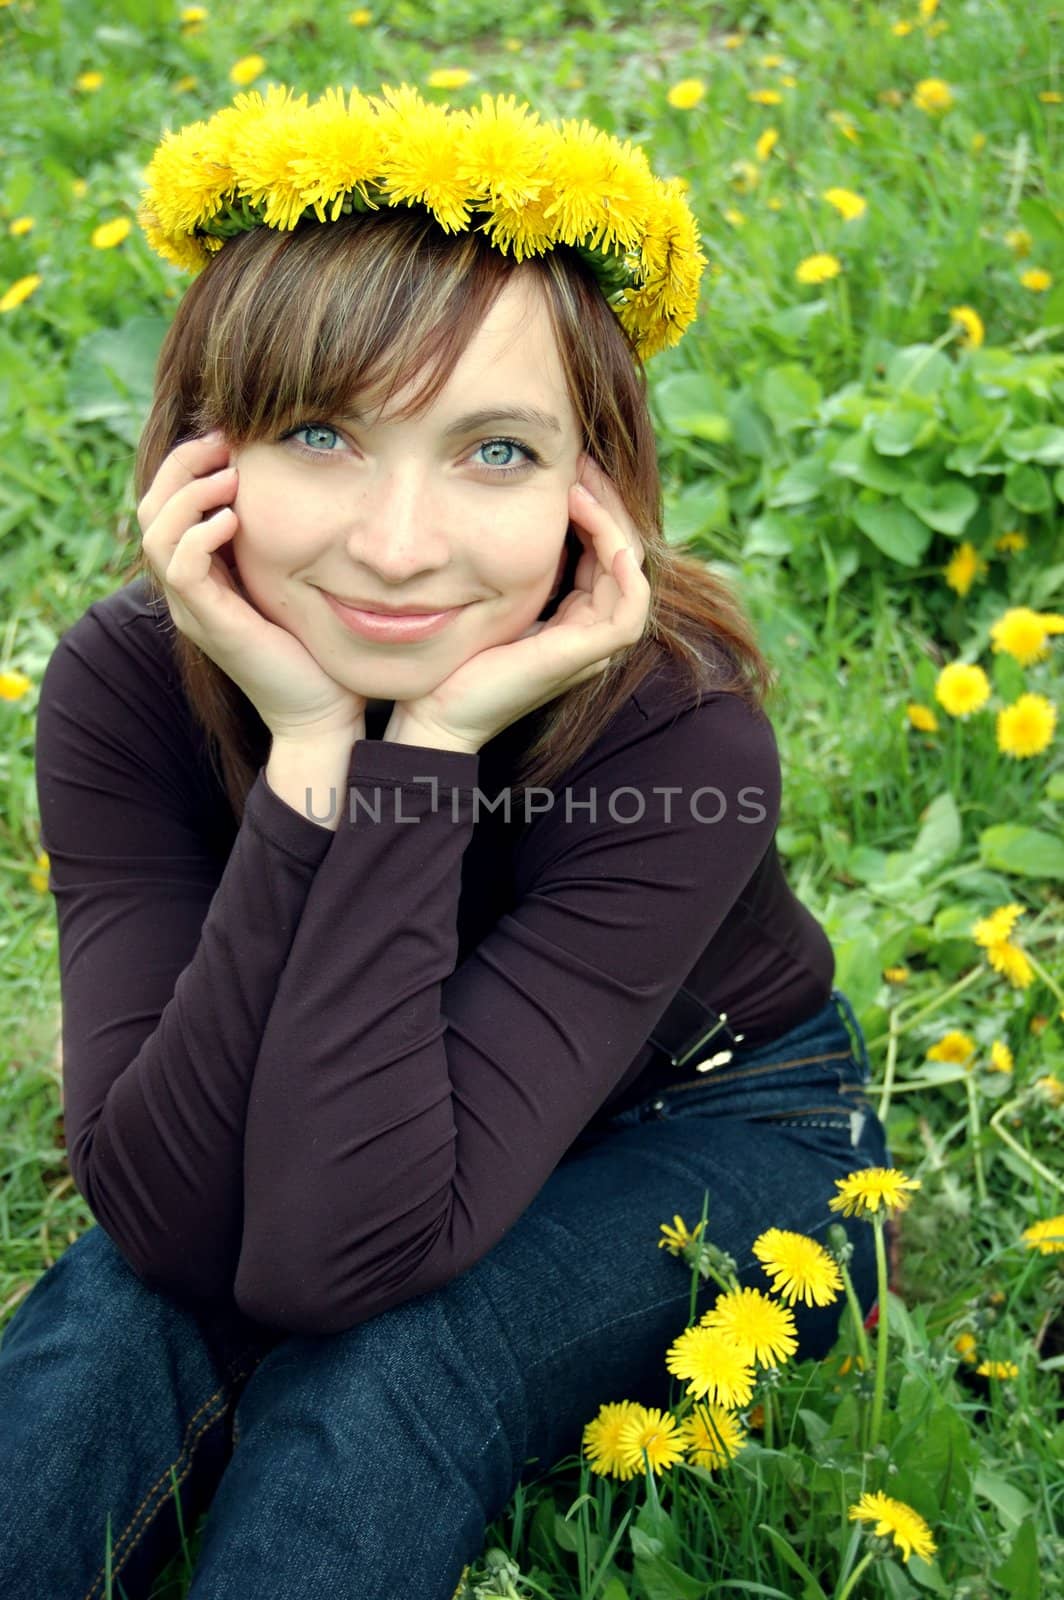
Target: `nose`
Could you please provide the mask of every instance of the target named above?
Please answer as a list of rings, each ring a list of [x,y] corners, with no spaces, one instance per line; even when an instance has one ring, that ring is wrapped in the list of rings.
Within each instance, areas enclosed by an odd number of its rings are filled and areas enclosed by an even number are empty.
[[[422,474],[411,464],[391,471],[381,471],[363,491],[351,511],[346,543],[348,556],[382,585],[405,586],[420,577],[448,566],[452,547],[445,531],[442,504],[429,491]]]

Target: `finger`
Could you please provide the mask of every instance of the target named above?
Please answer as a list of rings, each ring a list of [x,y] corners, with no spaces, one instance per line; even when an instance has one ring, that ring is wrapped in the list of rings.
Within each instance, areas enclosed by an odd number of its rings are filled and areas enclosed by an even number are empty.
[[[239,481],[237,470],[232,467],[224,467],[206,477],[198,477],[186,482],[160,509],[153,521],[144,528],[142,545],[152,564],[164,571],[174,551],[185,533],[199,522],[204,513],[217,509],[220,504],[231,502],[235,497]]]
[[[188,482],[218,469],[229,461],[230,447],[219,429],[207,435],[184,441],[171,450],[159,468],[149,489],[138,505],[137,514],[142,530],[148,527],[168,500]]]
[[[580,522],[591,537],[592,544],[602,569],[607,573],[611,571],[614,557],[619,550],[635,546],[633,538],[618,522],[608,509],[595,500],[584,484],[575,484],[570,491],[570,503],[577,508],[577,533],[581,532]]]

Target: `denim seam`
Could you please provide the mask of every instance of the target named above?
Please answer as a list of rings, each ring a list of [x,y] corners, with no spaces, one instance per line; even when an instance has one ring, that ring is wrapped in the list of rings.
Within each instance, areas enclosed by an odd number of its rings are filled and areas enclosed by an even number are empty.
[[[823,1054],[781,1062],[773,1062],[753,1067],[731,1069],[714,1077],[710,1074],[703,1075],[694,1081],[669,1085],[657,1092],[663,1096],[695,1088],[701,1088],[708,1084],[723,1084],[729,1087],[737,1083],[771,1072],[789,1069],[828,1061],[850,1059],[853,1053],[847,1050]]]
[[[112,1550],[112,1573],[116,1573],[126,1562],[167,1499],[166,1490],[159,1496],[160,1487],[165,1484],[168,1491],[171,1487],[170,1474],[188,1453],[188,1459],[177,1478],[177,1487],[183,1482],[191,1469],[196,1443],[213,1425],[224,1418],[228,1402],[206,1418],[189,1438],[190,1433],[197,1420],[231,1388],[233,1381],[237,1381],[246,1374],[242,1371],[236,1373],[204,1402],[189,1420],[177,1460],[171,1463],[143,1498]],[[86,1594],[85,1600],[95,1600],[97,1589],[104,1582],[106,1571],[106,1561]],[[146,1513],[145,1508],[156,1495],[158,1503]],[[128,1540],[129,1548],[119,1557],[118,1553]],[[144,1524],[135,1532],[138,1521]]]

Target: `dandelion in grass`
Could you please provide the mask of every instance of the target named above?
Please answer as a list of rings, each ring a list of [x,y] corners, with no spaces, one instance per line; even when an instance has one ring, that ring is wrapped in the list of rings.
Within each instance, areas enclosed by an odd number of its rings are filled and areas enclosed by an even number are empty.
[[[954,105],[954,97],[949,84],[940,79],[928,78],[917,83],[913,92],[913,104],[921,111],[930,115],[940,115]]]
[[[688,110],[697,106],[705,96],[706,87],[703,80],[696,78],[687,78],[679,81],[668,90],[666,97],[669,105],[677,109]]]
[[[1050,1218],[1037,1221],[1024,1229],[1021,1236],[1028,1247],[1044,1254],[1064,1253],[1064,1213]]]
[[[630,1479],[643,1470],[641,1460],[633,1467],[622,1461],[619,1444],[620,1431],[631,1418],[644,1419],[647,1409],[635,1402],[623,1401],[602,1404],[596,1417],[584,1427],[582,1437],[583,1452],[591,1471],[600,1476],[613,1476],[623,1480]]]
[[[776,1367],[791,1358],[799,1347],[793,1313],[789,1308],[754,1288],[746,1287],[720,1294],[712,1308],[701,1317],[701,1324],[707,1327],[720,1329],[733,1338],[746,1357],[764,1367]]]
[[[816,253],[803,259],[796,268],[795,277],[799,283],[817,285],[832,279],[841,273],[842,265],[838,258],[829,253]]]
[[[726,1468],[747,1442],[747,1436],[738,1418],[723,1407],[696,1405],[695,1410],[680,1424],[680,1433],[688,1460],[694,1464],[711,1471]]]
[[[237,60],[230,69],[229,75],[230,81],[239,86],[244,87],[253,82],[265,71],[267,64],[265,58],[259,54],[251,54]]]
[[[35,273],[16,279],[0,297],[0,313],[5,313],[14,309],[30,297],[40,285],[43,280],[41,275]]]
[[[1025,914],[1025,907],[1018,903],[1011,902],[996,908],[986,917],[977,920],[971,930],[972,937],[980,946],[987,947],[1009,939],[1019,918]]]
[[[765,69],[771,70],[780,68],[783,65],[784,57],[776,53],[770,53],[760,57],[760,66]]]
[[[1064,96],[1059,91],[1051,90],[1038,91],[1038,98],[1042,103],[1049,104],[1060,104],[1064,103]]]
[[[745,226],[747,219],[744,213],[738,209],[729,207],[724,209],[723,214],[724,219],[731,226],[738,229]]]
[[[1012,704],[999,711],[996,720],[996,738],[999,752],[1013,759],[1027,759],[1044,752],[1052,741],[1057,718],[1056,709],[1047,697],[1034,693],[1024,693]]]
[[[984,949],[989,965],[1009,980],[1015,987],[1027,988],[1033,980],[1033,969],[1023,950],[1012,940],[1011,935],[1017,919],[1024,914],[1024,907],[1017,903],[1009,903],[995,909],[989,916],[976,921],[971,930],[973,939]]]
[[[104,76],[100,71],[90,70],[79,75],[75,80],[75,87],[82,92],[95,92],[101,88],[104,82]]]
[[[630,1468],[633,1474],[644,1472],[643,1449],[647,1454],[647,1461],[653,1473],[659,1474],[684,1458],[684,1438],[679,1425],[671,1413],[653,1408],[645,1408],[640,1414],[632,1414],[620,1425],[617,1437],[617,1454],[622,1467]]]
[[[909,703],[906,707],[906,714],[909,724],[917,731],[929,733],[937,732],[939,726],[937,718],[931,708],[919,703]]]
[[[663,1236],[658,1242],[658,1247],[668,1249],[670,1253],[679,1256],[688,1248],[699,1242],[705,1224],[700,1220],[693,1231],[689,1230],[679,1214],[674,1214],[672,1225],[662,1223],[659,1228]]]
[[[755,151],[757,158],[760,162],[766,162],[770,157],[779,140],[779,131],[773,127],[769,127],[762,132],[755,144]]]
[[[47,852],[41,851],[36,855],[35,870],[29,874],[29,884],[37,893],[44,894],[48,892],[49,888],[48,874],[50,867],[50,858]]]
[[[967,595],[973,583],[976,579],[985,575],[988,569],[987,564],[979,555],[974,546],[969,541],[962,541],[947,564],[942,570],[947,585],[963,598]]]
[[[867,209],[867,201],[855,192],[839,187],[833,187],[823,192],[822,198],[835,208],[846,221],[858,219],[864,215]]]
[[[197,88],[198,84],[198,80],[195,76],[189,75],[185,75],[177,80],[174,86],[176,91],[181,93],[188,92]]]
[[[1025,550],[1028,546],[1028,540],[1026,534],[1019,530],[1008,530],[995,540],[995,549],[1005,555],[1010,555]]]
[[[901,985],[907,982],[911,975],[910,969],[903,964],[884,968],[882,974],[884,981],[893,985]]]
[[[35,219],[31,216],[22,216],[12,220],[9,226],[9,234],[16,237],[25,236],[35,227]]]
[[[977,349],[983,345],[985,338],[985,326],[979,314],[972,306],[960,305],[951,308],[949,313],[951,321],[959,325],[962,330],[963,335],[959,342],[961,349]]]
[[[733,32],[723,35],[721,39],[722,47],[729,50],[739,49],[744,41],[744,36],[740,33]]]
[[[132,226],[129,218],[120,217],[101,224],[95,228],[91,236],[91,242],[94,247],[100,250],[114,248],[128,237]]]
[[[1049,637],[1064,633],[1064,615],[1050,612],[1042,613],[1023,606],[1008,608],[989,630],[992,650],[996,653],[1005,652],[1025,667],[1047,658],[1050,652]],[[1003,540],[1010,539],[1009,549],[1024,548],[1027,542],[1023,534],[1008,534],[998,541],[998,548],[1004,548]]]
[[[354,27],[367,27],[372,21],[372,14],[367,8],[357,8],[349,14],[348,20]]]
[[[919,0],[918,13],[921,21],[926,20],[933,16],[937,9],[938,5],[938,0]]]
[[[975,1058],[976,1044],[972,1037],[958,1030],[951,1030],[926,1051],[926,1058],[933,1061],[952,1063],[964,1066],[970,1066]]]
[[[434,70],[428,75],[426,82],[428,87],[449,90],[457,90],[467,85],[473,78],[472,70],[461,68],[440,68]]]
[[[990,698],[991,688],[986,673],[977,665],[955,662],[947,665],[938,673],[934,693],[937,701],[950,716],[962,719],[983,707]]]
[[[765,105],[777,105],[782,103],[783,96],[776,89],[763,89],[748,92],[747,98],[750,102]]]
[[[201,6],[188,6],[181,9],[180,19],[183,24],[203,23],[208,17],[208,12],[206,8]]]
[[[860,135],[849,114],[838,110],[832,110],[827,113],[829,119],[843,136],[851,142],[860,143]]]
[[[985,1360],[975,1367],[977,1375],[1002,1380],[1009,1380],[1018,1376],[1019,1368],[1015,1362],[1004,1360]]]
[[[975,1364],[977,1356],[977,1341],[974,1334],[969,1331],[964,1331],[953,1340],[953,1347],[962,1361],[968,1364]]]
[[[852,1172],[843,1178],[834,1180],[839,1193],[827,1203],[830,1210],[841,1212],[847,1216],[870,1217],[881,1209],[886,1214],[896,1214],[905,1211],[911,1203],[913,1193],[922,1186],[920,1180],[911,1178],[896,1168],[870,1167]]]
[[[1029,255],[1033,244],[1033,237],[1025,227],[1018,227],[1006,231],[1003,237],[1003,241],[1016,258],[1023,259]]]
[[[687,1393],[699,1399],[708,1398],[711,1402],[730,1408],[743,1406],[751,1400],[755,1379],[754,1367],[743,1350],[730,1335],[720,1329],[697,1325],[686,1330],[669,1347],[664,1358],[668,1371],[679,1378],[688,1380]]]
[[[794,76],[790,74],[782,73],[778,80],[781,85],[788,88],[793,88],[797,86],[799,80]]]
[[[744,160],[739,160],[731,164],[729,171],[729,180],[731,184],[740,194],[751,194],[759,184],[761,175],[759,167],[755,163]]]
[[[1038,293],[1046,292],[1052,285],[1053,281],[1051,273],[1044,269],[1036,267],[1032,267],[1020,275],[1020,284],[1031,292]]]
[[[809,1236],[771,1227],[756,1238],[751,1249],[772,1281],[772,1290],[792,1305],[799,1300],[808,1306],[832,1304],[842,1290],[843,1285],[837,1264],[823,1246]]]
[[[916,25],[912,21],[905,19],[900,19],[891,25],[891,30],[892,34],[898,37],[906,37],[913,31]]]
[[[903,1502],[891,1498],[879,1491],[863,1494],[857,1503],[849,1508],[849,1520],[872,1523],[874,1535],[891,1538],[907,1560],[915,1553],[923,1560],[929,1560],[937,1547],[926,1522],[915,1510]]]
[[[1064,1105],[1064,1082],[1053,1073],[1049,1073],[1036,1079],[1033,1086],[1036,1091],[1054,1108]]]
[[[989,1070],[1005,1074],[1013,1073],[1014,1061],[1012,1052],[1008,1045],[1002,1041],[996,1039],[991,1043]]]
[[[24,697],[32,686],[32,680],[22,672],[15,670],[11,670],[0,673],[0,700],[14,702]]]

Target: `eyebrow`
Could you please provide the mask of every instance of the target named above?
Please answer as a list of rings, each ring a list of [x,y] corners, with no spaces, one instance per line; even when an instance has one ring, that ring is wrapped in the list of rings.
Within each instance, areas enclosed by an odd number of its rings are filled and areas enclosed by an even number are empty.
[[[564,431],[558,417],[534,407],[519,406],[504,408],[491,407],[463,414],[450,423],[445,430],[445,437],[457,436],[497,423],[519,423],[559,435]],[[347,417],[351,422],[357,423],[365,421],[363,414],[352,411]]]

